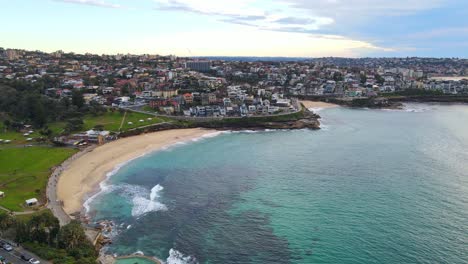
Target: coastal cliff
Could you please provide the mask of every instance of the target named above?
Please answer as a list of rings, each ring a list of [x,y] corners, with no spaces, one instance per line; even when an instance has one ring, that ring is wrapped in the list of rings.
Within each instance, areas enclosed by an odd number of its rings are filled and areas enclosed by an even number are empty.
[[[397,109],[402,107],[402,103],[399,101],[390,100],[384,97],[370,97],[348,98],[324,97],[304,97],[304,98],[316,100],[334,104],[343,106],[347,107],[358,108],[380,108]]]

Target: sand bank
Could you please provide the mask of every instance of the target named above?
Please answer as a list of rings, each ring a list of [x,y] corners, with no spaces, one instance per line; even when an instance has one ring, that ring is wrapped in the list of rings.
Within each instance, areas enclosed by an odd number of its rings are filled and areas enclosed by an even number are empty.
[[[335,104],[318,101],[314,101],[302,100],[301,102],[306,108],[311,109],[311,108],[320,109],[330,108],[339,107],[339,105]]]
[[[133,159],[152,151],[155,151],[178,142],[188,141],[215,132],[214,130],[197,129],[191,129],[169,130],[120,139],[96,148],[90,152],[74,160],[64,169],[59,178],[57,186],[57,198],[63,202],[63,209],[67,214],[71,214],[82,211],[83,203],[89,194],[96,191],[100,182],[106,179],[106,175],[119,165]]]

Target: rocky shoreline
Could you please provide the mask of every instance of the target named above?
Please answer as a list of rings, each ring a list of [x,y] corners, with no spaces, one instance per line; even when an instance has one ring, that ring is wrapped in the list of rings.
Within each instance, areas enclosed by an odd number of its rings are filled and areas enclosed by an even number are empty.
[[[196,121],[192,120],[188,121],[177,121],[160,124],[151,125],[146,127],[133,129],[119,134],[119,137],[129,137],[153,132],[176,129],[201,128],[220,130],[233,130],[237,131],[244,130],[252,130],[281,129],[287,130],[304,129],[320,130],[320,116],[312,112],[305,108],[302,109],[302,110],[289,116],[285,115],[281,116],[253,117],[239,118],[230,118],[208,121],[204,120]]]

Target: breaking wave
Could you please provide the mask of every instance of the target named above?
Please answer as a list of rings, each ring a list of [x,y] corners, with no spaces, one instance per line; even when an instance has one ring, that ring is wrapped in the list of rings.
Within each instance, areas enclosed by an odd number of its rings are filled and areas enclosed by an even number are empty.
[[[169,256],[166,261],[166,264],[198,264],[198,262],[195,257],[190,256],[186,256],[182,253],[174,249],[170,249],[169,254]]]
[[[433,109],[430,105],[420,104],[404,104],[402,110],[406,112],[420,113],[428,111],[433,110]]]
[[[163,190],[163,187],[158,184],[152,188],[150,193],[145,198],[141,192],[132,198],[133,203],[132,214],[133,217],[139,217],[150,212],[163,211],[167,210],[166,206],[158,201],[156,199],[160,197],[159,193]]]
[[[321,107],[318,107],[314,108],[308,108],[308,110],[314,113],[317,113],[325,109],[326,108]]]

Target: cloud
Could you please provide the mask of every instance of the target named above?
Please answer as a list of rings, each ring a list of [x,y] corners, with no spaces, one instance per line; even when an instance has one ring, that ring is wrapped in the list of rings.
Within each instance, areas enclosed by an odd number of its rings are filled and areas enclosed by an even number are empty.
[[[382,16],[393,16],[413,14],[425,10],[441,7],[448,0],[394,0],[390,1],[386,0],[317,0],[313,1],[307,0],[283,0],[293,8],[294,8],[320,15],[335,17],[343,16],[356,18],[362,16],[369,18],[369,17]]]
[[[293,34],[288,32],[266,31],[260,31],[253,28],[239,28],[234,30],[224,31],[179,32],[158,37],[149,37],[143,41],[139,41],[134,45],[136,50],[140,49],[144,50],[158,48],[157,53],[162,54],[176,54],[180,56],[276,56],[301,57],[320,57],[329,56],[356,57],[368,54],[372,52],[386,52],[390,50],[380,47],[368,42],[337,36],[298,34]],[[171,43],[171,45],[161,46],[156,43]],[[189,46],[191,53],[186,52]],[[192,40],[187,44],[187,39]]]
[[[305,18],[289,17],[283,17],[285,18],[281,18],[274,21],[275,23],[284,24],[299,24],[297,25],[306,24],[310,24],[318,22],[314,19]]]
[[[60,2],[74,4],[79,4],[93,6],[107,8],[120,8],[124,7],[118,4],[115,4],[99,0],[55,0],[53,1]]]
[[[333,19],[325,17],[307,15],[306,17],[302,17],[295,12],[288,15],[291,10],[287,10],[287,7],[281,2],[273,3],[262,0],[245,0],[229,1],[207,0],[153,0],[156,4],[155,10],[181,12],[186,12],[214,17],[222,22],[252,27],[263,30],[282,31],[292,30],[289,32],[300,33],[305,33],[317,30],[322,27],[334,23]]]

